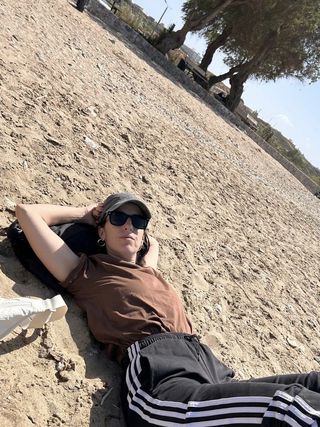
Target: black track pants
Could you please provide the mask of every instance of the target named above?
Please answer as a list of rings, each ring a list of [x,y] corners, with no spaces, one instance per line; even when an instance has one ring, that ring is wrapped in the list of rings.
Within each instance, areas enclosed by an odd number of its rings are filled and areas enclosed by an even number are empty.
[[[320,427],[320,373],[314,372],[307,374],[287,375],[240,381],[233,380],[233,371],[220,362],[212,353],[208,347],[200,343],[196,336],[169,333],[154,335],[132,345],[128,350],[129,362],[122,390],[122,401],[128,427],[145,426],[161,426],[174,427],[180,425],[193,427],[228,426],[239,426],[260,425],[265,426]]]

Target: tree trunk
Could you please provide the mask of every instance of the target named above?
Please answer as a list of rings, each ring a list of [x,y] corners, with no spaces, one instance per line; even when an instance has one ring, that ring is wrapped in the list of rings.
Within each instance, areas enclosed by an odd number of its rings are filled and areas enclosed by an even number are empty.
[[[232,31],[232,27],[230,26],[226,26],[221,34],[214,40],[210,43],[208,44],[207,49],[204,55],[200,64],[200,68],[201,68],[205,71],[207,71],[209,65],[211,64],[213,56],[217,49],[224,45],[227,39],[231,33]]]
[[[233,2],[237,0],[222,0],[220,4],[216,7],[209,13],[199,18],[194,17],[194,14],[187,20],[181,29],[175,32],[168,33],[156,46],[157,49],[165,55],[169,50],[178,48],[184,43],[187,33],[191,31],[198,31],[202,29],[211,23],[217,15]]]
[[[226,98],[226,105],[231,111],[235,111],[235,110],[239,104],[244,88],[244,84],[249,77],[255,70],[266,56],[270,49],[274,47],[277,37],[277,32],[273,31],[275,32],[270,33],[265,39],[255,55],[250,60],[243,64],[237,74],[233,75],[230,79],[231,88],[229,94]]]
[[[229,95],[226,97],[226,101],[225,104],[227,108],[233,112],[234,112],[238,105],[239,105],[244,88],[244,84],[248,78],[250,74],[249,72],[245,73],[239,73],[231,77],[230,80],[231,87]]]
[[[180,30],[171,32],[169,33],[158,43],[155,46],[158,50],[164,54],[165,54],[170,51],[169,50],[178,48],[178,47],[182,46],[186,38],[187,33],[190,31],[189,27],[186,22],[185,24]]]

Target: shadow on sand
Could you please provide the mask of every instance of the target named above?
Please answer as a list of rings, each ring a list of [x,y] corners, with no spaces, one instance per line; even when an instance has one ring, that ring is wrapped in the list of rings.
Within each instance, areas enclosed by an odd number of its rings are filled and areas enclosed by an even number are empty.
[[[85,377],[89,379],[99,378],[103,382],[104,387],[96,391],[91,395],[92,403],[88,422],[88,426],[93,427],[125,427],[126,425],[124,421],[120,403],[120,394],[121,378],[123,374],[122,370],[118,364],[109,360],[104,353],[103,346],[95,340],[93,336],[89,333],[85,315],[75,303],[72,298],[68,293],[64,293],[63,297],[68,307],[68,311],[65,317],[69,327],[72,338],[76,344],[80,355],[83,359],[85,363]],[[32,296],[45,299],[53,297],[56,293],[44,285],[23,267],[14,255],[11,245],[7,238],[0,242],[0,269],[6,276],[14,282],[12,289],[20,297]],[[0,349],[0,356],[9,353],[26,346],[39,339],[44,330],[38,329],[32,332],[28,331],[17,332],[15,337],[2,343]]]

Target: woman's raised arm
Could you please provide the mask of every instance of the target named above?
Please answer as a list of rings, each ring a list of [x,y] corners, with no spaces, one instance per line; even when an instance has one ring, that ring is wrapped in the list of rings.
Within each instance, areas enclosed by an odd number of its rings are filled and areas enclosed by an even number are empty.
[[[26,236],[32,248],[38,257],[57,280],[61,282],[65,280],[69,274],[79,263],[79,257],[65,244],[63,240],[52,231],[48,226],[59,224],[78,221],[94,225],[94,219],[92,215],[93,206],[76,208],[74,207],[51,205],[42,204],[36,205],[29,205],[19,204],[16,208],[16,215],[20,225]]]

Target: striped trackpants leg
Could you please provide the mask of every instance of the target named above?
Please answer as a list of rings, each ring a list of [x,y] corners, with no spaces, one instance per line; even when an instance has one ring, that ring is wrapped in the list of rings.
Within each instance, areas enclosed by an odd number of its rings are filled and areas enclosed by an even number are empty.
[[[193,427],[230,426],[242,426],[258,425],[267,426],[320,427],[320,373],[314,372],[307,374],[287,375],[240,381],[233,380],[234,373],[215,357],[207,346],[200,343],[197,337],[181,333],[173,334],[156,334],[132,345],[128,350],[129,361],[122,389],[122,402],[127,422],[129,427],[165,426],[170,427],[181,425]]]

